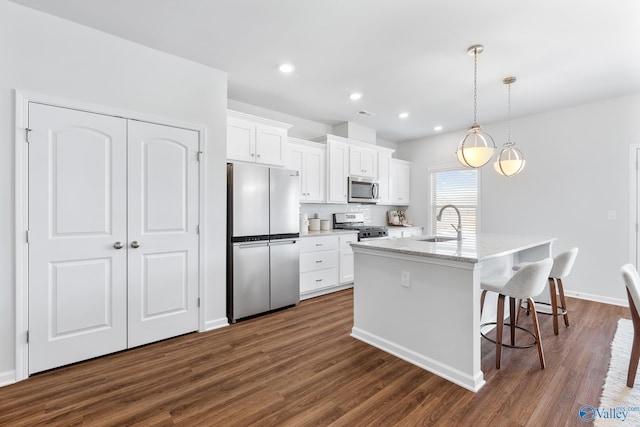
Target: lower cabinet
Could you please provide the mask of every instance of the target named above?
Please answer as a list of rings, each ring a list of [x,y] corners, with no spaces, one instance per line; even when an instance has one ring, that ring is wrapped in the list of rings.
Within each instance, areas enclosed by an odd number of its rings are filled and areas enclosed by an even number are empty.
[[[300,298],[305,299],[336,291],[351,286],[353,279],[353,253],[350,247],[350,242],[357,241],[357,233],[304,237],[300,239]]]
[[[387,226],[388,234],[388,238],[401,238],[405,237],[418,236],[423,234],[423,228],[415,226],[416,227],[399,227]]]

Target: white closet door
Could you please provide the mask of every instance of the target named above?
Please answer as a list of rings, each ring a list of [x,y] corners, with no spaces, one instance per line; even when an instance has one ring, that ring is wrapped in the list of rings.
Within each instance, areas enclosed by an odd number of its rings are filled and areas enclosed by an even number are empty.
[[[29,204],[29,373],[37,372],[124,349],[127,345],[126,214],[126,121],[118,118],[32,103],[29,111]],[[118,241],[124,246],[118,249]]]
[[[129,295],[129,348],[196,330],[198,326],[198,156],[198,132],[142,122],[129,121],[128,138],[128,176],[129,180],[128,211],[129,237],[128,241]]]

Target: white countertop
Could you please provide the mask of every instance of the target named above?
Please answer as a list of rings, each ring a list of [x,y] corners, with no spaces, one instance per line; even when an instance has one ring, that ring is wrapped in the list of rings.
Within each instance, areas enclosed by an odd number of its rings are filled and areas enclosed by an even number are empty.
[[[448,260],[475,263],[512,253],[555,241],[555,237],[528,236],[493,234],[481,234],[470,237],[464,237],[462,241],[428,242],[421,240],[430,237],[425,235],[405,238],[374,240],[363,242],[355,242],[350,245],[355,249],[364,249],[400,253],[410,255],[436,258]]]
[[[357,230],[341,229],[329,229],[331,230],[310,231],[306,234],[300,233],[300,237],[313,237],[330,235],[351,234],[357,234],[358,232]]]

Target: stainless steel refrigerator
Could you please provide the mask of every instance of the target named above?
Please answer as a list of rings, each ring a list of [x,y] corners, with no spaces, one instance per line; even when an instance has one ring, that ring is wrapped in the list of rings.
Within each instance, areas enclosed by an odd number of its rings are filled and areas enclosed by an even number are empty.
[[[299,171],[236,163],[227,165],[227,200],[228,212],[227,240],[227,314],[230,322],[247,317],[299,303],[299,198],[300,178]]]

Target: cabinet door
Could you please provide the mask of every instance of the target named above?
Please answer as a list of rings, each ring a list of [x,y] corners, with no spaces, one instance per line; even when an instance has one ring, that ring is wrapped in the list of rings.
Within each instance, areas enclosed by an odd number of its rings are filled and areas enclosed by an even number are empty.
[[[377,204],[383,205],[387,205],[391,203],[390,194],[390,173],[389,166],[391,159],[391,155],[386,153],[385,154],[379,153],[378,156],[378,171],[379,193],[380,198]]]
[[[307,174],[305,165],[306,147],[290,143],[288,146],[288,150],[286,166],[289,169],[297,170],[300,174],[300,201],[302,202],[307,199],[307,180],[306,178]]]
[[[325,163],[326,151],[319,148],[307,147],[305,167],[304,173],[306,198],[305,201],[310,202],[324,202],[325,198],[325,174],[326,168]]]
[[[345,144],[340,142],[328,141],[328,178],[329,184],[327,201],[330,203],[347,203],[348,197],[348,187],[349,157],[349,147]]]
[[[287,144],[287,130],[276,127],[265,125],[257,125],[256,130],[256,147],[255,152],[256,162],[266,164],[278,166],[284,166],[285,156],[285,151]]]
[[[227,159],[251,162],[255,162],[256,150],[256,126],[254,123],[234,117],[227,117]]]
[[[352,175],[373,178],[377,178],[377,152],[373,150],[362,147],[351,146],[349,152],[349,174]]]
[[[397,203],[400,205],[409,205],[410,201],[410,165],[406,163],[402,162],[398,162],[396,171],[397,193]]]
[[[410,163],[408,162],[395,159],[391,159],[390,166],[390,193],[391,203],[397,205],[410,205]]]

